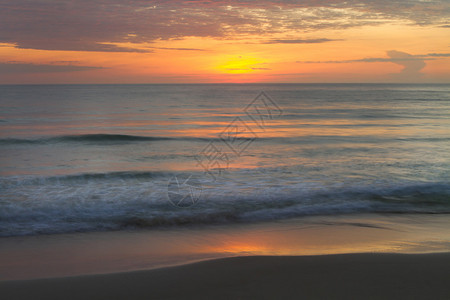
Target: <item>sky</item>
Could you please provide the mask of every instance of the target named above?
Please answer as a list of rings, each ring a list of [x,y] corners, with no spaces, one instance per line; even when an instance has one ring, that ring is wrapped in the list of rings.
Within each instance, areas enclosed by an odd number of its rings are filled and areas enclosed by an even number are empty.
[[[0,0],[0,84],[128,83],[312,83],[380,82],[385,83],[450,83],[450,1],[416,0],[364,0],[360,1],[320,0],[266,0],[254,1],[236,0],[224,1],[202,0],[177,1],[111,0]]]

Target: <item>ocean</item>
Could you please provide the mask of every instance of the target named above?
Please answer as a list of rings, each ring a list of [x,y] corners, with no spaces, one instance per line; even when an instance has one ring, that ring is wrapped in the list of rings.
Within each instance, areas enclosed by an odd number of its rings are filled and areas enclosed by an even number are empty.
[[[144,228],[184,228],[213,224],[237,224],[246,225],[314,216],[333,216],[345,214],[413,214],[442,215],[450,213],[450,85],[429,84],[219,84],[167,85],[0,85],[0,237],[98,231],[131,231]]]

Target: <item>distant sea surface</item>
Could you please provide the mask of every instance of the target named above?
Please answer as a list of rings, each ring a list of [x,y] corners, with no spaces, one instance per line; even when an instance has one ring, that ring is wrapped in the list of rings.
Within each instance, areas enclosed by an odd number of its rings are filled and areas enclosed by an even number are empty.
[[[313,215],[358,214],[373,213],[450,214],[450,85],[341,84],[210,84],[203,85],[0,85],[0,236],[13,236],[158,227],[162,226],[183,227],[194,225],[262,222]]]

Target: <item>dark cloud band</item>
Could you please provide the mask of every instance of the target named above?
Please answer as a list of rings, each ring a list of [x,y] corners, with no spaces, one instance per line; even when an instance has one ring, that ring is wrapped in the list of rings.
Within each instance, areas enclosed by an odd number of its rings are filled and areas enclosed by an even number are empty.
[[[385,0],[376,1],[370,0],[351,1],[327,0],[307,0],[303,1],[283,0],[242,1],[238,0],[222,1],[175,1],[171,0],[157,1],[132,0],[128,1],[110,0],[61,0],[57,1],[39,0],[0,0],[0,42],[12,43],[21,48],[52,50],[98,51],[111,52],[152,52],[152,50],[117,46],[113,43],[146,43],[161,39],[175,39],[191,36],[202,37],[237,38],[252,35],[274,36],[289,32],[317,31],[330,28],[339,29],[369,25],[375,25],[403,20],[411,24],[441,26],[447,26],[450,13],[450,5],[449,1]],[[281,39],[272,39],[269,43],[318,43],[330,41],[327,39],[295,40]]]

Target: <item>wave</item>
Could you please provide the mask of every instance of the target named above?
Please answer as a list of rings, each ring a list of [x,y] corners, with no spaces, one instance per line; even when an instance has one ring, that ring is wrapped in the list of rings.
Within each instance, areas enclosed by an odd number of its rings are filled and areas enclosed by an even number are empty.
[[[46,178],[41,180],[29,178],[23,181],[1,178],[0,209],[0,236],[11,236],[128,229],[133,228],[151,228],[163,226],[186,226],[204,224],[260,222],[314,215],[327,215],[357,213],[391,213],[446,214],[450,213],[450,185],[446,183],[408,183],[386,186],[356,185],[344,187],[315,186],[301,182],[288,186],[281,184],[267,184],[266,179],[253,181],[245,185],[239,182],[218,183],[214,185],[209,182],[202,182],[203,190],[198,202],[192,206],[183,208],[174,206],[168,199],[168,181],[175,174],[148,172],[116,172],[111,174],[87,174]]]
[[[97,144],[120,143],[143,142],[154,141],[183,140],[200,140],[198,141],[208,140],[204,138],[190,137],[175,137],[153,136],[140,136],[132,135],[110,134],[85,134],[83,135],[67,135],[55,137],[42,138],[34,139],[29,139],[7,138],[0,139],[0,144],[41,144],[64,143],[93,143]]]
[[[11,176],[0,178],[0,187],[4,189],[14,187],[21,187],[29,185],[52,186],[56,187],[57,184],[91,184],[98,183],[102,181],[127,180],[134,180],[136,179],[149,180],[160,177],[165,178],[176,175],[172,172],[160,171],[114,171],[116,172],[94,173],[84,173],[68,175],[51,176],[45,177],[29,175],[21,176]]]
[[[188,137],[190,136],[180,137],[152,136],[120,135],[118,134],[85,134],[83,135],[70,135],[33,139],[6,138],[0,139],[0,145],[31,144],[40,145],[44,144],[67,143],[81,143],[99,145],[110,145],[125,144],[137,142],[174,141],[196,141],[201,142],[218,141],[222,140],[218,137],[207,138],[197,137]],[[309,136],[289,137],[256,137],[257,141],[275,142],[288,144],[297,143],[340,143],[344,142],[349,143],[359,143],[364,142],[368,143],[381,142],[409,141],[414,142],[446,142],[450,140],[450,137],[434,137],[412,138],[383,138],[375,136],[356,136],[314,135]]]

